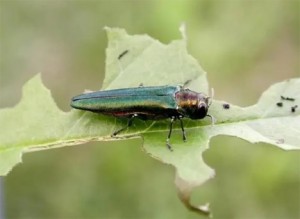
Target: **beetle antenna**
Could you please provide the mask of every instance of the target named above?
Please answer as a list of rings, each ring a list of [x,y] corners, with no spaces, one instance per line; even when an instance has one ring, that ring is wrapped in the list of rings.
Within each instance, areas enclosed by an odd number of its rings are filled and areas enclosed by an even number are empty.
[[[190,80],[185,81],[183,85],[182,84],[183,88],[186,88],[192,81],[192,79],[188,79]]]
[[[214,96],[214,88],[211,88],[211,90],[209,100],[210,100],[208,104],[208,108],[212,103],[212,100]]]

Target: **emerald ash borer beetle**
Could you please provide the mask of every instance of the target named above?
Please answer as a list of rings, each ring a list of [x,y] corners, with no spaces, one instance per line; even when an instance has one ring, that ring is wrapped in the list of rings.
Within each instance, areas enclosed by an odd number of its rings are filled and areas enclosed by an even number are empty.
[[[207,112],[210,105],[210,97],[204,94],[192,91],[179,85],[177,86],[156,86],[146,87],[142,86],[138,87],[99,91],[81,94],[72,98],[70,106],[76,109],[89,111],[102,114],[128,118],[127,126],[114,132],[111,136],[115,136],[132,125],[134,118],[138,118],[144,120],[151,120],[170,119],[170,127],[166,142],[167,147],[171,150],[170,139],[172,132],[173,123],[175,120],[179,120],[181,125],[183,140],[186,141],[186,136],[183,124],[182,118],[186,117],[195,120],[202,119],[207,116],[214,120]]]

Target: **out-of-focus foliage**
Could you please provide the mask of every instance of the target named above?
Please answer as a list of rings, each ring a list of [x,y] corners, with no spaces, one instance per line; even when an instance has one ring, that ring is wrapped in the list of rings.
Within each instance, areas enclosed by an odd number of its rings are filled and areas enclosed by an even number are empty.
[[[209,81],[214,88],[216,98],[246,105],[252,104],[264,89],[275,82],[299,75],[299,1],[160,1],[0,1],[0,103],[1,107],[12,106],[18,102],[21,94],[21,85],[33,76],[33,72],[43,72],[42,76],[50,89],[54,91],[54,96],[62,109],[67,110],[70,97],[86,88],[94,90],[99,88],[104,75],[104,51],[106,41],[102,26],[118,26],[126,28],[130,33],[146,33],[166,42],[179,36],[177,28],[182,21],[186,21],[189,40],[189,50],[199,61],[208,74]],[[25,164],[18,167],[5,180],[5,199],[6,213],[9,218],[74,217],[125,218],[197,218],[197,216],[185,210],[177,199],[173,187],[169,185],[174,175],[168,167],[163,166],[144,155],[136,145],[142,143],[135,139],[128,143],[118,142],[99,146],[95,144],[25,155]],[[217,176],[194,194],[195,202],[210,200],[215,218],[299,218],[299,153],[286,153],[267,145],[259,145],[251,146],[245,142],[224,137],[217,137],[211,144],[211,149],[205,153],[205,159],[208,164],[216,169]]]

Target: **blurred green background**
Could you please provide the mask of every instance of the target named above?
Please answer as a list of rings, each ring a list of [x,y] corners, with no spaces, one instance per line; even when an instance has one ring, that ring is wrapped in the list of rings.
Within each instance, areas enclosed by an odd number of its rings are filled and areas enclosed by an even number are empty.
[[[168,0],[112,1],[38,0],[8,1],[0,0],[0,107],[12,107],[20,100],[22,85],[38,72],[42,72],[43,81],[51,91],[60,108],[66,111],[70,110],[69,103],[70,98],[86,89],[96,90],[100,88],[104,77],[105,51],[107,41],[103,26],[123,27],[131,34],[147,34],[165,43],[180,38],[178,27],[183,21],[187,24],[188,50],[208,73],[209,84],[215,89],[215,98],[244,106],[254,104],[261,93],[273,83],[292,77],[299,77],[300,43],[300,3],[296,0],[228,1]],[[4,211],[6,218],[148,218],[202,218],[186,209],[177,198],[174,181],[174,170],[149,157],[141,149],[141,139],[109,143],[92,143],[79,146],[32,153],[23,155],[23,163],[15,168],[8,176],[4,178]],[[220,136],[213,139],[210,148],[204,155],[205,161],[216,170],[216,177],[195,191],[193,198],[194,203],[204,203],[209,201],[215,218],[245,219],[276,218],[300,218],[300,153],[293,151],[286,152],[267,144],[251,144],[238,139]]]

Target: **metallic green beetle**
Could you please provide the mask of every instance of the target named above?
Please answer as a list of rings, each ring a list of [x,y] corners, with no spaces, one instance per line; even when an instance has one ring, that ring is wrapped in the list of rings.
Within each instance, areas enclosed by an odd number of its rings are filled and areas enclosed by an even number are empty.
[[[173,123],[176,119],[180,121],[184,141],[187,139],[183,125],[182,118],[186,117],[195,120],[202,119],[207,116],[213,118],[207,113],[210,105],[209,100],[211,98],[204,94],[195,92],[178,85],[179,86],[156,86],[146,87],[142,86],[133,88],[127,88],[111,90],[98,91],[79,95],[72,98],[71,105],[73,108],[119,117],[125,117],[129,118],[127,126],[114,132],[112,136],[115,136],[126,129],[131,126],[134,118],[138,118],[144,120],[157,120],[170,118],[170,127],[166,143],[167,147],[171,150],[170,139],[172,131]]]

